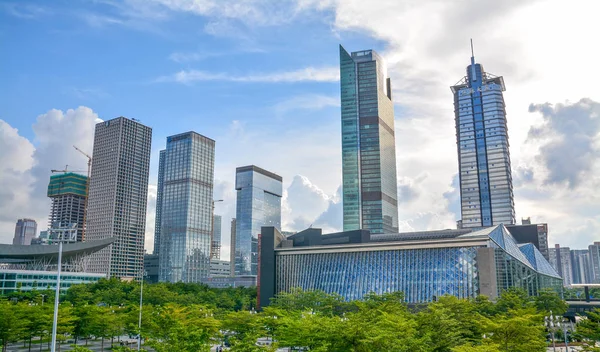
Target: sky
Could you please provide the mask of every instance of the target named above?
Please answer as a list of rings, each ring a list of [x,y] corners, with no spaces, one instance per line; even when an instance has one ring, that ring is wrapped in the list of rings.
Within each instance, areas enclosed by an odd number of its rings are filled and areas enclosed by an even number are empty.
[[[229,222],[235,215],[235,167],[254,164],[283,176],[282,230],[299,231],[312,225],[328,232],[342,230],[339,45],[350,51],[374,49],[384,57],[392,82],[395,113],[400,230],[405,231],[453,228],[460,217],[457,158],[452,94],[449,87],[461,79],[470,60],[470,38],[474,40],[475,58],[490,73],[505,77],[505,95],[517,219],[531,217],[533,222],[549,223],[549,243],[583,249],[600,237],[600,89],[595,79],[600,79],[597,15],[600,2],[593,0],[464,0],[460,1],[424,0],[288,0],[284,1],[226,0],[58,0],[50,1],[0,1],[0,243],[11,243],[17,218],[36,218],[39,230],[46,229],[50,204],[46,191],[51,169],[86,170],[87,159],[71,146],[92,153],[94,124],[120,116],[135,118],[153,128],[153,135],[145,246],[151,253],[153,245],[156,187],[159,150],[164,149],[167,136],[192,130],[216,140],[215,183],[216,214],[223,215],[223,258],[229,258]]]

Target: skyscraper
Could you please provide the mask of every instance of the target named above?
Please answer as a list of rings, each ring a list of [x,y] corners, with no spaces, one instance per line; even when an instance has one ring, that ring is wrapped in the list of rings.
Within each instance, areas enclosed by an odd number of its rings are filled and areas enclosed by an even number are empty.
[[[593,268],[592,264],[590,260],[590,253],[588,249],[584,250],[570,250],[573,275],[573,283],[578,284],[593,283]]]
[[[219,215],[214,215],[213,220],[213,230],[212,247],[211,254],[213,259],[220,260],[221,240],[222,217]]]
[[[590,264],[592,268],[592,282],[595,283],[600,283],[600,242],[594,242],[593,244],[588,247],[588,248],[590,255]]]
[[[89,272],[106,273],[110,276],[125,278],[134,278],[142,275],[143,263],[148,185],[152,129],[133,119],[119,117],[96,125],[95,131],[92,166],[89,192],[86,240],[96,240],[115,236],[116,240],[112,245],[92,255],[88,267]]]
[[[25,219],[18,219],[15,228],[15,232],[13,240],[13,245],[30,245],[32,239],[36,237],[37,231],[37,224],[35,220],[31,219],[23,218]]]
[[[461,198],[462,227],[469,228],[485,227],[500,224],[515,224],[515,214],[506,115],[503,94],[505,87],[503,78],[485,72],[482,65],[475,62],[474,56],[471,56],[471,63],[467,68],[467,75],[451,88],[454,96],[454,104]]]
[[[164,165],[166,150],[161,150],[159,153],[159,164],[157,184],[156,209],[155,207],[155,226],[154,243],[154,247],[153,254],[158,255],[160,254],[160,242],[161,220],[162,203],[162,199],[164,180]]]
[[[235,275],[257,275],[258,261],[258,236],[262,226],[273,226],[277,228],[281,228],[281,208],[282,186],[282,177],[258,167],[253,165],[236,168],[236,189],[237,193],[236,216],[235,247]]]
[[[168,137],[164,158],[164,163],[160,217],[161,217],[160,235],[159,280],[169,282],[199,282],[201,278],[208,277],[210,272],[211,233],[214,174],[215,141],[195,132],[188,132]]]
[[[551,248],[549,251],[550,263],[563,279],[563,284],[567,287],[574,283],[573,280],[573,274],[570,249],[569,247],[561,247],[556,243],[555,248]]]
[[[391,98],[391,82],[387,75],[387,70],[381,57],[373,50],[354,52],[350,54],[340,45],[341,120],[342,131],[343,211],[343,225],[344,231],[363,229],[369,230],[373,233],[398,233],[397,183],[394,120],[394,110]]]
[[[87,195],[86,190],[87,176],[71,173],[66,173],[51,176],[47,191],[47,195],[52,201],[48,225],[49,229],[58,224],[64,226],[75,223],[77,224],[77,241],[82,241],[83,237],[84,215],[85,203]]]
[[[232,218],[231,222],[230,235],[230,276],[235,276],[235,258],[236,250],[235,252],[236,234],[236,219]]]

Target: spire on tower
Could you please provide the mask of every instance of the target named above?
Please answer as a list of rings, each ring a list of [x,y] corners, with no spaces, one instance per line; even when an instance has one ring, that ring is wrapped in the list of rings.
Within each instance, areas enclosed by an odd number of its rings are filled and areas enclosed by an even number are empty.
[[[470,41],[471,45],[471,50],[472,54],[471,59],[471,78],[474,82],[476,79],[475,61],[474,56],[473,41],[471,37]]]

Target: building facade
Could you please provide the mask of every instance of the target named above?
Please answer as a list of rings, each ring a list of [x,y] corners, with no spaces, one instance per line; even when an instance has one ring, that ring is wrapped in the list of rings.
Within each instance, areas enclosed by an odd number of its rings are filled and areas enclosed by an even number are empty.
[[[387,75],[387,70],[381,57],[374,50],[369,50],[349,53],[340,45],[341,123],[342,129],[343,215],[343,227],[345,231],[361,229],[366,229],[374,233],[393,233],[398,231],[397,183],[394,119],[394,111],[391,93],[391,82]]]
[[[55,291],[56,287],[57,273],[52,271],[20,270],[6,269],[0,268],[0,296],[14,292],[51,290]],[[61,272],[60,290],[64,293],[73,285],[90,283],[94,283],[103,278],[105,278],[105,274],[78,272]]]
[[[157,192],[156,201],[155,222],[154,247],[153,254],[158,255],[160,254],[160,237],[161,227],[162,205],[163,192],[164,182],[164,166],[165,160],[166,150],[161,150],[159,153],[159,165],[157,181]]]
[[[595,242],[588,247],[590,255],[590,264],[592,268],[592,283],[600,283],[600,242]]]
[[[210,277],[229,277],[230,275],[230,262],[216,259],[212,259],[214,260],[211,260],[210,269]]]
[[[164,177],[162,189],[160,239],[159,280],[166,282],[199,282],[201,278],[209,276],[210,266],[212,211],[214,175],[214,163],[215,141],[195,132],[188,132],[168,137],[164,161]]]
[[[37,231],[37,222],[32,219],[23,218],[25,219],[18,219],[15,227],[15,231],[13,241],[13,245],[30,245],[32,240],[36,237]]]
[[[235,276],[235,257],[236,229],[236,219],[232,217],[230,227],[230,276]]]
[[[110,277],[131,278],[140,278],[142,274],[144,250],[147,201],[152,129],[133,119],[120,117],[97,124],[95,130],[92,166],[89,192],[86,240],[96,240],[112,237],[117,237],[111,246],[92,255],[90,259],[89,272],[104,273]]]
[[[52,228],[57,224],[67,225],[73,223],[77,224],[77,241],[83,241],[85,208],[87,195],[87,176],[71,173],[65,173],[51,176],[47,191],[47,195],[52,201],[48,224],[48,228]]]
[[[474,228],[486,227],[501,224],[515,224],[515,216],[513,190],[506,115],[503,94],[505,87],[503,77],[498,77],[486,72],[481,64],[476,63],[472,55],[471,63],[467,68],[467,75],[451,88],[454,96],[454,104],[461,198],[461,223],[463,227]]]
[[[571,259],[573,274],[573,283],[578,284],[593,283],[593,269],[592,264],[590,258],[590,253],[587,249],[585,250],[571,250]]]
[[[542,288],[562,289],[562,280],[533,244],[518,245],[503,224],[473,232],[460,234],[445,232],[438,234],[423,232],[423,236],[396,234],[392,237],[380,237],[363,230],[351,231],[323,236],[318,229],[310,229],[286,238],[273,228],[263,228],[261,233],[260,272],[258,286],[260,307],[264,307],[278,292],[287,292],[297,287],[307,290],[320,290],[341,295],[345,300],[361,299],[370,292],[378,294],[397,291],[403,292],[407,303],[420,303],[433,301],[443,295],[453,295],[460,298],[474,298],[481,294],[493,298],[498,297],[502,291],[511,287],[521,287],[531,295],[537,295]]]
[[[211,255],[212,259],[220,260],[221,254],[220,256],[221,248],[221,241],[222,217],[219,215],[213,215],[213,233],[212,244]]]
[[[573,268],[571,260],[571,252],[569,247],[561,247],[557,243],[554,248],[550,249],[549,254],[551,264],[556,270],[563,279],[564,287],[568,287],[575,282],[573,282]]]
[[[261,168],[252,165],[236,168],[236,190],[237,194],[235,244],[235,254],[234,263],[236,276],[257,275],[258,255],[258,237],[262,226],[273,226],[279,229],[281,224],[282,177]]]
[[[151,283],[155,283],[159,282],[159,255],[155,254],[144,254],[144,281]]]
[[[550,257],[548,243],[548,226],[546,223],[538,224],[531,224],[530,220],[520,225],[506,225],[507,228],[518,243],[521,244],[531,243],[535,245],[542,254],[546,260],[550,260]]]

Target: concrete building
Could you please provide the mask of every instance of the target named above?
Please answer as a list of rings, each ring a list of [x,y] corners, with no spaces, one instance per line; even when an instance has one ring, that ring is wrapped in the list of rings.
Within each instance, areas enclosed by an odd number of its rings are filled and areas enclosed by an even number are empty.
[[[164,178],[162,187],[160,244],[159,275],[159,280],[165,282],[200,282],[200,278],[208,277],[210,273],[210,261],[212,232],[214,169],[215,141],[195,132],[189,132],[167,137],[166,150],[164,158]]]
[[[229,277],[230,275],[230,270],[231,266],[229,261],[226,261],[214,259],[212,261],[211,259],[210,270],[210,277]]]
[[[584,250],[571,250],[571,259],[573,275],[573,284],[589,284],[593,283],[593,267],[590,258],[590,253],[588,249]]]
[[[286,239],[278,230],[272,227],[263,227],[261,231],[260,271],[258,285],[259,305],[264,308],[277,293],[299,288],[339,294],[346,300],[360,299],[370,292],[378,294],[397,291],[404,292],[407,303],[420,303],[434,301],[438,297],[448,294],[461,298],[474,298],[481,294],[495,299],[502,291],[511,287],[521,287],[531,295],[537,295],[540,290],[547,287],[561,290],[562,280],[533,244],[518,245],[507,229],[501,224],[478,231],[462,233],[458,230],[450,230],[403,234],[370,234],[366,229],[323,235],[320,229],[308,229]]]
[[[363,229],[376,233],[393,233],[398,231],[398,207],[394,115],[394,109],[391,93],[391,81],[387,74],[387,69],[382,58],[373,49],[349,53],[340,45],[340,71],[342,142],[343,227],[345,231]]]
[[[235,252],[234,264],[236,276],[257,275],[258,257],[258,237],[262,226],[273,226],[279,229],[281,224],[282,177],[273,173],[253,165],[236,168],[236,190],[237,194],[236,213]]]
[[[231,221],[230,230],[230,276],[235,276],[235,254],[236,232],[236,219],[232,217]]]
[[[211,259],[220,260],[221,254],[220,255],[221,249],[222,217],[219,215],[214,215],[213,220],[213,231],[211,255]]]
[[[546,260],[550,260],[550,257],[548,243],[548,226],[546,223],[536,224],[531,224],[531,220],[527,220],[521,225],[506,225],[507,228],[518,243],[521,244],[531,243],[535,245],[542,254]]]
[[[140,278],[143,271],[143,264],[149,170],[150,160],[152,129],[133,119],[119,117],[114,119],[98,123],[95,129],[93,156],[89,193],[86,240],[98,240],[113,236],[117,238],[111,246],[92,255],[90,259],[89,272],[104,273],[111,277],[130,278]]]
[[[595,242],[588,247],[590,255],[590,264],[592,267],[592,282],[595,283],[600,284],[600,242]]]
[[[454,96],[454,105],[461,198],[461,227],[478,228],[502,224],[515,224],[514,201],[506,115],[503,94],[505,87],[503,77],[493,75],[485,71],[482,65],[475,62],[474,55],[466,71],[467,75],[451,88]]]
[[[550,263],[556,270],[563,279],[563,284],[567,287],[574,283],[570,249],[569,247],[561,247],[557,243],[554,248],[549,250]]]
[[[226,277],[210,277],[201,279],[201,283],[206,285],[212,288],[224,288],[247,287],[256,287],[257,277],[253,275],[246,275],[248,276]]]
[[[37,222],[32,219],[23,218],[18,220],[15,226],[15,231],[13,241],[13,245],[30,245],[32,240],[36,237],[37,231]]]
[[[52,228],[56,224],[68,225],[73,223],[77,224],[77,241],[83,241],[85,208],[87,195],[87,176],[71,173],[64,173],[51,176],[47,191],[47,195],[52,201],[48,224],[48,228]]]

